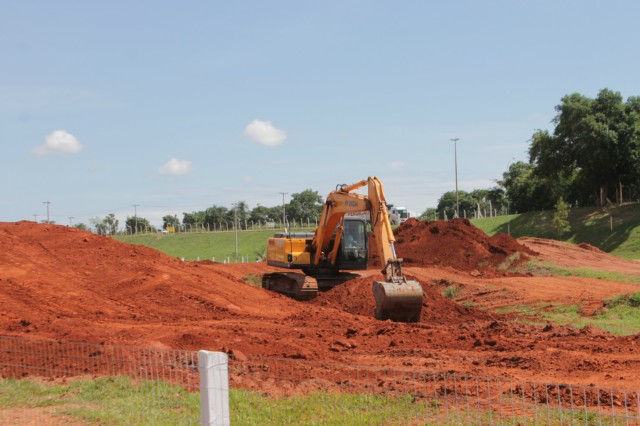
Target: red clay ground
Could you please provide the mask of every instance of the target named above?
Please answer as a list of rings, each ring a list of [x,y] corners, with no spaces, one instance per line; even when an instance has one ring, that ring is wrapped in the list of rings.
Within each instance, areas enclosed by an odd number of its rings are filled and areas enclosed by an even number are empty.
[[[373,319],[372,278],[381,278],[377,267],[310,302],[298,302],[247,284],[241,278],[274,270],[263,263],[239,264],[185,263],[151,249],[127,244],[67,227],[26,222],[0,224],[0,332],[4,334],[114,344],[192,349],[231,350],[237,353],[415,369],[528,380],[640,389],[640,336],[617,337],[591,328],[581,330],[560,326],[545,327],[523,324],[479,308],[558,301],[564,303],[591,306],[606,297],[638,291],[634,285],[608,281],[576,278],[538,277],[506,273],[495,268],[529,256],[567,266],[609,267],[626,273],[640,271],[636,262],[620,260],[587,248],[563,246],[543,240],[523,239],[520,244],[506,236],[490,238],[461,219],[449,222],[409,223],[398,229],[397,253],[408,260],[404,273],[420,281],[426,294],[420,324],[401,324]],[[444,288],[453,282],[459,285],[466,300],[477,307],[464,307],[441,296]]]

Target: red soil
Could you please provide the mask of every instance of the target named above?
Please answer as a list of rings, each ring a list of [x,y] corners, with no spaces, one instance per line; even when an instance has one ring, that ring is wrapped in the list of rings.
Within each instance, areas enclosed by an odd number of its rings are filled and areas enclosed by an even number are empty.
[[[66,227],[25,222],[0,224],[0,330],[2,334],[114,344],[192,349],[229,350],[237,353],[338,362],[351,364],[444,371],[481,376],[640,389],[640,336],[617,337],[591,328],[581,330],[560,326],[543,327],[523,324],[478,308],[557,301],[588,306],[604,297],[631,292],[633,285],[601,280],[503,275],[491,269],[517,251],[533,256],[533,250],[562,262],[564,252],[572,256],[570,249],[547,254],[545,244],[528,244],[530,249],[505,236],[488,238],[464,220],[421,224],[412,220],[398,229],[397,254],[407,259],[406,274],[422,283],[425,294],[421,323],[407,324],[374,320],[371,280],[381,277],[375,268],[309,302],[298,302],[244,283],[242,277],[274,270],[263,263],[227,265],[183,262],[148,248],[131,245]],[[464,307],[442,296],[443,289],[454,284],[461,291],[460,298],[476,307]],[[583,252],[611,259],[607,254],[576,248]],[[636,265],[630,261],[622,261],[621,265]]]
[[[394,232],[396,240],[395,246],[398,257],[403,258],[405,265],[426,266],[451,266],[458,270],[486,274],[495,275],[497,267],[508,261],[508,266],[527,259],[527,255],[537,254],[506,234],[498,234],[489,238],[483,231],[473,226],[467,219],[456,219],[449,221],[422,222],[412,218],[403,223]],[[377,242],[372,238],[370,242],[372,248],[371,253],[371,265],[381,266],[376,249]]]

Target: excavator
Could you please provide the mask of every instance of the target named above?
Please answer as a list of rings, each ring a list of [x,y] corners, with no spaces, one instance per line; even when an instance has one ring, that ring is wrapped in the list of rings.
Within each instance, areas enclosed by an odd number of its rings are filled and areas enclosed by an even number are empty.
[[[422,286],[416,281],[406,279],[402,271],[402,260],[396,256],[394,245],[395,240],[392,230],[382,184],[377,177],[369,177],[352,185],[340,184],[327,197],[315,232],[285,232],[277,234],[267,240],[266,260],[268,265],[289,269],[297,269],[303,272],[276,272],[264,274],[262,280],[262,288],[285,294],[297,300],[308,300],[317,296],[319,290],[326,290],[358,275],[344,271],[367,270],[369,253],[367,231],[367,222],[362,216],[368,212],[380,259],[384,266],[382,270],[384,281],[373,281],[373,294],[375,301],[375,315],[377,319],[401,322],[419,322],[423,296]],[[353,191],[368,186],[368,195],[362,195]]]

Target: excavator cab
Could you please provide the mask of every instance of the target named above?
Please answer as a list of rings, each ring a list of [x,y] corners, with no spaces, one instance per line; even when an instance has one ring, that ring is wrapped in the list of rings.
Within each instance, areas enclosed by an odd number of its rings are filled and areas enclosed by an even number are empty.
[[[368,261],[368,242],[366,224],[364,220],[358,218],[344,217],[343,228],[341,243],[341,249],[336,263],[338,268],[342,270],[366,270]]]

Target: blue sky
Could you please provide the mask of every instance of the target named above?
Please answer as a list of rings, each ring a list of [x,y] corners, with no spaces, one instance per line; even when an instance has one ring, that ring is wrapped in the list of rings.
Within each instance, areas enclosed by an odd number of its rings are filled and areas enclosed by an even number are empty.
[[[555,107],[564,95],[577,92],[593,98],[603,87],[618,91],[625,97],[639,95],[640,3],[633,1],[450,1],[365,1],[111,2],[0,0],[0,144],[3,156],[0,221],[44,220],[49,203],[51,219],[61,224],[79,223],[114,212],[122,224],[134,211],[159,226],[163,216],[245,201],[251,207],[281,205],[281,192],[294,193],[312,188],[324,196],[338,184],[354,182],[372,175],[383,180],[388,201],[419,213],[435,205],[441,194],[455,188],[453,137],[457,139],[459,189],[468,190],[492,187],[512,161],[527,160],[528,142],[535,129],[550,129]]]

